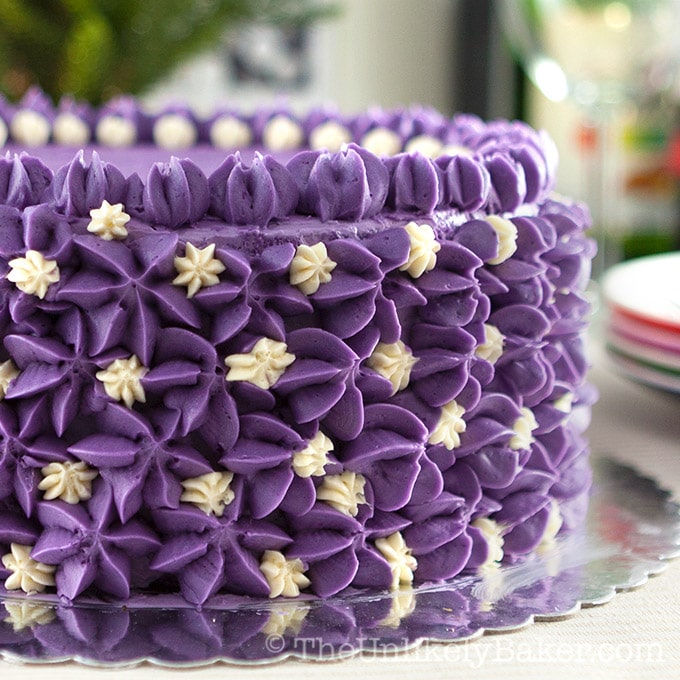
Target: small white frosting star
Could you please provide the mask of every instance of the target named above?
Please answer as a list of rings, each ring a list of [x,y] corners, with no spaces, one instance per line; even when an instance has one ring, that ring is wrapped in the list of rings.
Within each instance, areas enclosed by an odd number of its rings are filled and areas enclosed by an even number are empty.
[[[262,336],[248,353],[233,354],[225,357],[225,363],[230,369],[226,377],[227,382],[240,381],[248,382],[263,389],[268,389],[272,387],[286,370],[295,360],[295,356],[287,351],[287,345],[285,344]]]
[[[551,499],[549,510],[549,514],[548,521],[539,545],[539,551],[543,550],[544,551],[555,545],[556,538],[563,524],[563,520],[558,503],[555,499]]]
[[[33,547],[12,543],[10,548],[11,552],[2,556],[2,562],[5,568],[11,572],[10,576],[5,580],[5,589],[10,590],[22,590],[26,593],[33,593],[42,592],[47,588],[55,585],[54,573],[57,567],[38,562],[29,556]]]
[[[295,473],[299,476],[305,478],[312,476],[324,476],[324,467],[327,462],[327,454],[334,449],[334,444],[324,433],[319,430],[313,438],[309,440],[306,447],[294,453],[292,466]]]
[[[570,392],[566,392],[553,402],[553,407],[557,410],[562,412],[566,414],[570,413],[572,409],[574,398],[574,394]]]
[[[460,445],[460,434],[466,431],[466,423],[462,416],[465,414],[465,409],[454,400],[443,406],[438,423],[433,431],[428,438],[428,442],[432,444],[441,444],[450,451]]]
[[[322,485],[317,488],[317,500],[323,501],[344,514],[355,517],[358,513],[358,506],[366,502],[364,490],[366,480],[362,474],[347,470],[338,475],[329,475],[325,477]]]
[[[296,286],[306,295],[311,295],[317,291],[322,283],[328,283],[331,279],[331,273],[337,265],[328,255],[325,243],[319,242],[312,246],[304,244],[299,245],[290,266],[290,284]]]
[[[187,242],[185,248],[185,257],[174,257],[174,265],[178,274],[172,283],[177,286],[187,286],[187,298],[192,298],[201,288],[213,286],[219,283],[219,274],[225,271],[226,267],[220,260],[214,257],[215,249],[215,244],[210,244],[204,248],[198,249],[192,243]]]
[[[406,544],[400,532],[396,532],[387,537],[376,539],[375,543],[376,547],[387,561],[390,566],[393,579],[391,585],[391,589],[396,589],[403,585],[410,585],[413,580],[414,572],[417,567],[417,561]]]
[[[105,199],[100,207],[90,210],[91,221],[89,223],[87,228],[88,232],[96,234],[106,241],[117,240],[121,240],[127,237],[128,232],[125,226],[130,221],[130,216],[124,210],[123,204],[119,203],[112,205]]]
[[[396,343],[378,343],[373,352],[367,361],[367,366],[391,382],[393,389],[393,394],[408,387],[412,367],[417,363],[418,359],[412,355],[411,350],[399,339]]]
[[[400,271],[405,271],[413,278],[418,278],[435,267],[437,259],[436,254],[441,249],[441,245],[437,240],[431,226],[426,224],[420,225],[414,222],[410,222],[404,227],[410,239],[410,249],[407,262],[400,267]]]
[[[517,248],[516,242],[518,233],[515,225],[509,220],[496,215],[488,215],[485,219],[492,226],[498,237],[498,254],[493,258],[488,260],[489,264],[496,265],[505,261],[513,255]]]
[[[60,277],[59,269],[56,261],[45,259],[41,253],[35,250],[28,250],[24,257],[15,258],[9,261],[10,271],[6,274],[6,278],[17,286],[22,292],[44,299],[50,285],[59,281]]]
[[[181,482],[184,489],[179,501],[194,504],[207,515],[223,516],[225,507],[234,500],[235,495],[230,486],[233,479],[233,473],[228,471],[216,471],[194,478],[186,479]]]
[[[103,383],[108,396],[118,401],[123,401],[130,409],[135,401],[145,403],[146,399],[144,390],[141,381],[148,371],[139,361],[135,354],[127,359],[116,359],[103,370],[96,373],[96,378]]]
[[[296,597],[300,594],[300,590],[310,586],[310,580],[304,575],[304,565],[299,558],[288,560],[281,552],[273,550],[266,550],[263,554],[260,569],[267,581],[270,589],[269,597],[274,598],[279,596],[290,597]]]
[[[19,374],[19,371],[11,360],[8,360],[0,363],[0,400],[4,399],[10,384]]]
[[[98,475],[97,470],[91,469],[82,461],[73,462],[67,461],[63,462],[53,462],[41,469],[43,479],[37,487],[44,492],[43,499],[47,501],[56,499],[60,499],[69,504],[73,505],[91,498],[92,492],[92,482]]]
[[[480,358],[488,361],[494,365],[502,355],[503,351],[504,337],[500,332],[497,327],[491,324],[484,324],[485,336],[485,342],[477,346],[475,350],[475,355]]]
[[[520,409],[522,415],[517,419],[513,425],[513,435],[510,440],[509,445],[511,449],[516,450],[529,448],[531,443],[535,441],[532,432],[539,426],[532,411],[525,406]]]

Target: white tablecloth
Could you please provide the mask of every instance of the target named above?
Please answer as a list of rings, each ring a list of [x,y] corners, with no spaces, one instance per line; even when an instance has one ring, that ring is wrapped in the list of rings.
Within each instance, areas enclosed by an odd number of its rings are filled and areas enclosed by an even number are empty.
[[[679,559],[668,563],[667,569],[636,590],[619,594],[607,604],[582,610],[562,620],[534,624],[520,631],[486,636],[467,643],[426,645],[412,652],[389,656],[368,656],[327,663],[288,661],[273,666],[239,667],[220,664],[198,669],[175,671],[148,665],[116,672],[116,678],[123,680],[148,680],[180,677],[184,680],[214,680],[226,678],[273,679],[324,677],[340,680],[371,676],[372,680],[402,678],[497,678],[525,680],[528,673],[557,680],[561,677],[655,679],[680,677],[680,563]],[[680,397],[650,390],[614,375],[597,345],[593,350],[592,379],[602,394],[594,410],[590,436],[594,455],[605,455],[634,466],[646,475],[651,476],[680,499]],[[50,680],[82,680],[110,676],[112,671],[96,670],[71,663],[35,666],[0,662],[0,679],[5,680],[43,680],[47,673]]]

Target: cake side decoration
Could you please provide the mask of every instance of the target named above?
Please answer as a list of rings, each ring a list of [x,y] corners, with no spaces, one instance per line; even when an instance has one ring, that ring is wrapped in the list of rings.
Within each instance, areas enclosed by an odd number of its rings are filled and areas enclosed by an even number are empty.
[[[487,260],[488,264],[496,265],[500,264],[510,258],[516,249],[517,230],[512,222],[497,215],[490,215],[485,218],[492,226],[498,237],[499,246],[498,247],[498,255],[491,259]]]
[[[418,362],[418,357],[414,357],[410,350],[400,339],[393,343],[379,343],[367,361],[367,365],[389,381],[392,387],[393,393],[406,389],[409,383],[412,368]]]

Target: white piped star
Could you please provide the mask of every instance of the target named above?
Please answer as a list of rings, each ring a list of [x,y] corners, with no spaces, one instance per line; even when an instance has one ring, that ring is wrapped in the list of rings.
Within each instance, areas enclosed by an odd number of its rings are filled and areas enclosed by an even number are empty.
[[[119,203],[111,205],[106,199],[99,208],[90,210],[90,214],[91,220],[87,228],[88,232],[96,234],[105,241],[117,240],[121,240],[127,237],[128,232],[125,226],[130,221],[130,216],[124,210],[123,204]]]
[[[414,222],[410,222],[404,227],[410,239],[410,249],[407,261],[400,267],[400,271],[406,271],[413,279],[418,278],[435,267],[437,259],[436,254],[441,248],[441,244],[437,241],[433,230],[431,226],[426,224],[419,225]]]
[[[300,558],[296,558],[291,560],[287,559],[281,552],[273,550],[266,550],[263,554],[260,569],[267,581],[270,589],[269,597],[273,598],[281,596],[288,597],[296,597],[300,594],[300,590],[310,586],[310,580],[304,575],[304,566]]]
[[[319,242],[312,246],[304,244],[299,245],[290,266],[290,284],[296,286],[306,295],[311,295],[317,291],[322,283],[328,283],[331,279],[331,273],[337,265],[328,255],[325,243]]]
[[[60,277],[59,269],[56,261],[45,259],[41,253],[35,250],[28,250],[24,257],[15,258],[9,261],[10,271],[6,274],[6,278],[15,284],[22,292],[34,295],[41,299],[45,297],[50,285],[59,281]]]
[[[179,275],[171,282],[177,286],[187,286],[187,298],[192,298],[201,288],[213,286],[219,284],[219,274],[225,271],[226,267],[220,260],[214,257],[215,251],[215,244],[211,244],[201,249],[196,248],[192,243],[187,242],[185,248],[185,257],[174,257],[174,266]]]
[[[98,475],[97,470],[91,469],[82,461],[73,462],[66,461],[64,462],[53,462],[41,469],[43,479],[38,486],[39,490],[44,491],[43,499],[47,501],[51,500],[60,499],[69,504],[73,505],[91,498],[92,492],[92,482]]]
[[[428,438],[428,442],[432,444],[442,444],[446,449],[451,450],[460,445],[460,436],[466,429],[466,423],[462,416],[465,414],[465,409],[454,400],[443,406],[439,420],[433,431]]]
[[[323,432],[318,431],[314,437],[308,442],[306,447],[294,453],[292,466],[295,473],[299,476],[305,478],[313,476],[324,476],[324,467],[327,462],[327,454],[334,449],[333,443]]]
[[[222,517],[225,507],[233,501],[235,495],[230,486],[233,479],[233,473],[228,471],[221,472],[215,471],[195,478],[185,479],[181,483],[184,490],[179,501],[190,503],[195,505],[206,514]]]
[[[103,383],[108,396],[118,401],[123,401],[130,409],[135,401],[145,403],[146,399],[144,390],[141,381],[148,371],[140,362],[135,354],[127,359],[116,359],[103,370],[96,373],[96,378]]]
[[[485,219],[492,227],[496,233],[498,238],[498,253],[494,258],[487,260],[490,265],[497,265],[507,260],[514,254],[517,249],[516,243],[518,234],[516,226],[509,220],[496,215],[488,215]]]
[[[373,352],[366,362],[369,367],[392,383],[393,394],[404,389],[408,386],[412,367],[417,363],[418,359],[412,355],[411,350],[400,339],[395,343],[378,343]]]
[[[287,345],[282,342],[263,337],[257,341],[250,352],[230,355],[225,358],[225,363],[230,369],[226,377],[227,382],[240,381],[248,382],[263,389],[268,389],[272,387],[286,370],[295,360],[295,356],[287,351]]]
[[[477,528],[481,533],[487,545],[487,556],[484,562],[479,568],[482,572],[492,571],[504,557],[504,541],[503,534],[504,528],[495,521],[487,517],[481,517],[474,520],[471,525]]]
[[[358,514],[358,506],[366,502],[364,491],[366,479],[360,474],[347,470],[338,475],[330,475],[325,477],[322,485],[317,488],[317,500],[323,501],[344,514],[354,517]]]
[[[517,419],[513,425],[513,435],[510,440],[509,445],[512,450],[524,449],[528,449],[535,440],[532,434],[533,430],[537,429],[538,424],[532,411],[525,406],[520,409],[522,415]]]
[[[22,590],[26,593],[33,593],[42,592],[47,588],[55,585],[54,573],[57,567],[50,565],[46,565],[35,560],[29,556],[33,547],[12,543],[10,548],[11,552],[2,556],[2,563],[7,570],[12,572],[5,582],[5,589],[10,590]]]
[[[492,364],[496,363],[503,353],[504,337],[495,325],[489,324],[484,324],[485,336],[485,341],[475,349],[475,355],[480,358],[488,361]]]
[[[19,371],[11,360],[8,360],[0,363],[0,401],[5,397],[11,381],[18,377]]]
[[[406,544],[400,532],[396,532],[387,537],[376,539],[375,544],[390,566],[392,577],[391,589],[396,589],[403,585],[410,585],[413,580],[414,572],[417,567],[417,561]]]

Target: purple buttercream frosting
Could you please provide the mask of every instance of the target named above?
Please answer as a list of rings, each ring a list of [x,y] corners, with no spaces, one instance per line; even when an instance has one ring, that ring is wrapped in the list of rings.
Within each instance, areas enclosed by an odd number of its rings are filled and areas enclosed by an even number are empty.
[[[55,176],[51,187],[54,194],[55,205],[68,217],[86,217],[92,209],[99,208],[104,200],[108,200],[111,205],[126,200],[128,185],[126,179],[120,171],[112,164],[103,162],[96,151],[92,153],[91,161],[87,163],[81,150],[69,165],[62,168]]]
[[[168,164],[157,164],[150,170],[144,190],[143,202],[145,214],[152,223],[163,225],[172,229],[188,223],[196,222],[206,214],[210,201],[210,192],[207,178],[201,169],[189,159],[179,159],[173,157]]]
[[[267,226],[272,219],[282,219],[291,214],[298,203],[298,189],[292,178],[283,165],[270,156],[262,156],[258,152],[249,167],[244,163],[239,154],[227,157],[226,161],[209,177],[211,213],[233,224]]]
[[[382,162],[375,155],[353,144],[336,153],[320,152],[305,152],[297,155],[288,163],[287,167],[299,191],[300,198],[298,205],[299,211],[304,214],[318,215],[322,221],[335,220],[358,220],[373,216],[381,210],[384,204],[387,191],[388,172]]]
[[[264,125],[283,110],[264,109],[251,116],[231,112],[251,127],[255,146],[227,156],[206,147],[207,131],[191,113],[174,107],[198,125],[200,144],[184,158],[162,157],[128,175],[100,147],[72,153],[53,168],[31,155],[9,153],[0,161],[0,554],[9,554],[11,543],[31,546],[33,559],[55,567],[56,593],[68,600],[87,594],[124,600],[137,590],[178,593],[194,605],[222,595],[268,597],[271,587],[261,563],[268,550],[304,571],[308,592],[326,598],[349,587],[383,589],[393,586],[394,566],[383,542],[403,540],[415,582],[436,581],[477,569],[493,555],[476,519],[492,519],[502,534],[506,560],[521,559],[541,542],[556,504],[568,530],[581,518],[590,478],[581,423],[564,404],[587,410],[590,404],[583,337],[588,311],[584,296],[594,246],[585,235],[587,210],[566,200],[546,199],[554,181],[554,147],[544,136],[519,123],[484,123],[471,116],[446,117],[423,108],[345,117],[324,108],[300,120],[305,137],[326,120],[343,123],[354,139],[338,151],[296,150],[274,156],[262,148]],[[375,127],[386,127],[406,142],[422,134],[467,151],[430,160],[416,151],[381,159],[355,143]],[[77,503],[45,495],[44,470],[81,464],[97,473]],[[122,99],[92,114],[99,120],[111,114],[135,123],[139,145],[123,155],[152,158],[150,118],[131,99]],[[107,201],[126,228],[107,240],[90,228],[91,213]],[[516,233],[514,253],[500,263],[494,213],[502,213]],[[34,93],[18,106],[44,111],[46,101]],[[73,101],[57,108],[86,117]],[[50,145],[44,151],[53,160],[61,151]]]

